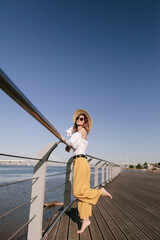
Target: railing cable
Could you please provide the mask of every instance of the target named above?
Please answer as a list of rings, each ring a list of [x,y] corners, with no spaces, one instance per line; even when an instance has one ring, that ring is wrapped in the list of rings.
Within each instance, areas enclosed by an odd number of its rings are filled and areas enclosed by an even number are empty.
[[[7,154],[0,153],[0,156],[9,157],[17,158],[24,159],[35,160],[39,161],[42,159],[36,158],[35,158],[24,156],[15,155]],[[61,161],[57,161],[49,159],[48,161],[47,159],[47,162],[54,163],[67,164],[67,162]],[[12,161],[16,161],[14,160],[11,159],[7,160],[8,162]],[[58,144],[60,143],[59,141]]]
[[[26,201],[22,204],[21,204],[7,212],[0,216],[0,219],[6,216],[16,210],[23,206],[32,201],[33,202],[37,197],[37,196],[33,198]]]
[[[35,160],[40,160],[42,159],[28,157],[23,156],[19,156],[15,155],[7,154],[0,153],[0,156],[11,157],[24,159]],[[10,161],[15,161],[13,160],[7,160]]]
[[[32,220],[37,216],[35,214],[33,217],[20,228],[9,238],[7,239],[10,240],[15,236],[16,236],[17,232],[18,233],[24,228],[28,225],[29,225]]]
[[[68,190],[66,191],[62,194],[60,193],[53,196],[57,198],[58,197],[59,198],[64,197],[64,194],[65,196],[68,192]]]
[[[50,189],[44,192],[46,193],[50,192],[60,187],[66,185],[64,184],[71,182],[69,181],[68,181],[64,183],[55,187]]]
[[[37,178],[32,178],[19,181],[8,183],[0,185],[0,187],[2,187],[10,185],[24,182],[36,179],[36,180],[40,177],[35,177]]]
[[[49,160],[46,162],[51,162],[56,163],[60,164],[58,163],[67,164],[67,162],[62,161],[57,161]]]
[[[60,173],[51,175],[47,175],[46,177],[50,177],[54,176],[63,175],[67,173],[71,173],[69,172],[62,172],[64,173]]]

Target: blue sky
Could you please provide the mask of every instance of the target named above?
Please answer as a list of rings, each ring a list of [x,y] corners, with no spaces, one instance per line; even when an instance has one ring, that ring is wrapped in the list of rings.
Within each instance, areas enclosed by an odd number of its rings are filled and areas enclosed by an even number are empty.
[[[65,130],[71,126],[73,113],[78,108],[84,108],[92,115],[93,127],[88,137],[89,144],[87,153],[113,162],[143,163],[148,162],[160,162],[160,128],[159,124],[160,118],[159,102],[160,98],[160,27],[160,1],[152,0],[104,0],[67,1],[35,0],[0,0],[0,67],[12,80],[39,110],[58,130],[65,137]],[[0,124],[0,152],[35,157],[44,146],[57,139],[4,93],[0,89],[0,107],[1,111]],[[62,144],[52,155],[61,160],[66,160],[73,154],[64,152],[64,145]]]

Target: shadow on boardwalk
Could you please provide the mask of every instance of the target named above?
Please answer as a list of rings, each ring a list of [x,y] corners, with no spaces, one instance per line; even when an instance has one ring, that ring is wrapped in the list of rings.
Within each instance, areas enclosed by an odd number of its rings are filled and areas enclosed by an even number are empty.
[[[96,206],[93,206],[93,215],[91,219],[92,224],[80,235],[76,234],[77,230],[80,226],[80,221],[77,210],[76,201],[72,206],[71,212],[66,212],[52,230],[47,239],[65,240],[99,240],[103,239],[108,240],[122,240],[126,239],[130,240],[134,240],[138,239],[143,240],[156,240],[160,239],[160,174],[156,173],[142,172],[129,172],[127,173],[121,173],[118,177],[108,184],[106,185],[106,189],[112,194],[113,200],[101,196]]]

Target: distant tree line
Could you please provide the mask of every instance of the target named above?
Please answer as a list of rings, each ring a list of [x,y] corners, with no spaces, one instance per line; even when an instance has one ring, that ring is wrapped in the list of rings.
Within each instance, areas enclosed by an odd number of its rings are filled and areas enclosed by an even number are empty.
[[[134,169],[132,168],[141,169],[146,169],[147,171],[148,167],[148,163],[146,162],[143,164],[138,163],[136,166],[135,166],[131,164],[130,166],[129,164],[129,168]],[[156,170],[156,168],[160,168],[160,162],[158,163],[152,163],[151,165],[153,166],[153,170]]]

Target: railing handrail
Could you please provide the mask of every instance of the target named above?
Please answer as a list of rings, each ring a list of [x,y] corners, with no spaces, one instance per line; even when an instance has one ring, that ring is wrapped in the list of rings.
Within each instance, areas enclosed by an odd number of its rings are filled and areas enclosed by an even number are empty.
[[[64,138],[63,137],[55,127],[45,118],[42,114],[31,102],[22,92],[9,78],[0,68],[0,88],[7,94],[15,101],[24,109],[33,117],[45,127],[52,133],[60,140],[63,141]]]
[[[120,166],[117,164],[112,162],[99,158],[86,154],[87,157],[91,158],[90,161],[93,159],[101,162],[105,162],[106,165],[108,162],[108,165],[114,164],[114,166]]]

